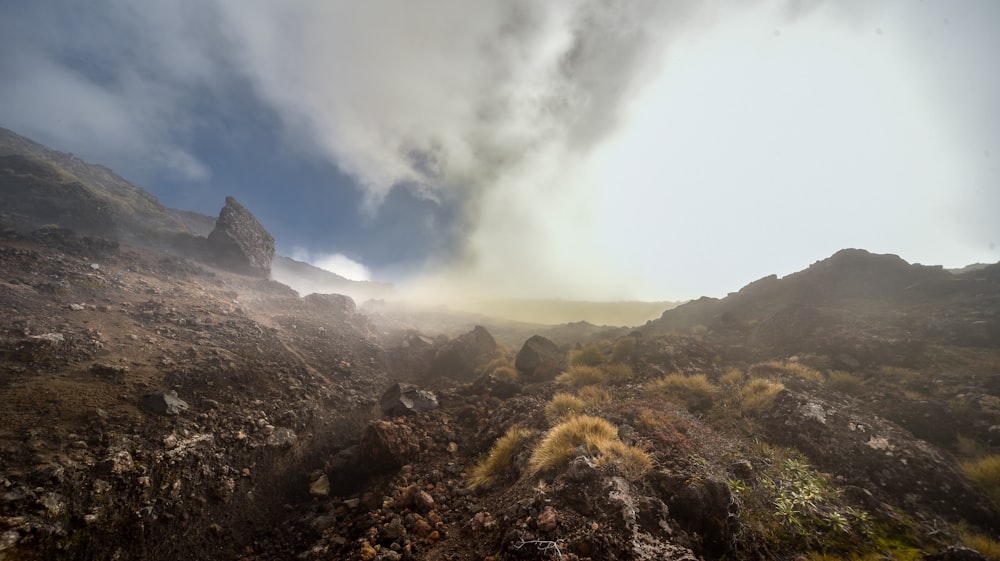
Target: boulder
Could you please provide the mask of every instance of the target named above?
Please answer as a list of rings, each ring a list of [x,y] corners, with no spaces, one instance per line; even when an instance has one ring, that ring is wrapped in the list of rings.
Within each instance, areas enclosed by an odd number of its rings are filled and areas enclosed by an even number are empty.
[[[407,463],[419,453],[420,447],[417,435],[408,426],[385,421],[373,421],[366,428],[360,445],[359,454],[360,463],[376,473],[396,469]]]
[[[458,337],[442,345],[436,352],[428,373],[430,377],[437,377],[442,376],[462,381],[470,381],[474,379],[477,368],[484,365],[494,358],[497,346],[496,342],[490,333],[482,326],[476,326],[473,330]]]
[[[268,277],[275,248],[274,239],[249,211],[230,196],[226,198],[226,204],[221,210],[214,229],[208,236],[208,246],[219,265],[237,272]]]
[[[537,382],[551,380],[566,368],[566,354],[554,342],[540,335],[534,335],[526,341],[516,356],[515,367],[523,376],[526,381]]]
[[[432,392],[421,389],[414,385],[403,383],[395,383],[386,390],[380,399],[381,409],[384,415],[397,416],[418,413],[434,409],[438,406],[437,396]]]
[[[145,397],[143,404],[147,409],[160,414],[177,415],[187,410],[190,406],[178,397],[174,390],[169,392],[155,392],[150,394]]]
[[[340,317],[352,315],[356,313],[356,305],[354,301],[351,297],[340,294],[329,294],[313,293],[304,297],[304,301],[312,306],[314,310],[320,313],[328,313]]]

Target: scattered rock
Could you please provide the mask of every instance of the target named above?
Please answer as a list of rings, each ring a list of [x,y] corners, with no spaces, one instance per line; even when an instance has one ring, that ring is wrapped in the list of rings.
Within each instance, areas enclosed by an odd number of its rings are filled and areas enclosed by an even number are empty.
[[[397,382],[388,388],[380,398],[380,406],[383,414],[393,416],[412,414],[428,411],[438,407],[438,401],[436,395],[429,391],[423,390],[414,385]]]
[[[177,392],[172,390],[168,392],[157,392],[147,395],[142,404],[148,409],[156,413],[171,415],[177,415],[185,411],[190,407],[187,403],[177,397]]]
[[[311,482],[309,486],[309,492],[311,496],[318,497],[325,497],[329,495],[330,489],[330,483],[326,473],[321,473],[318,477]]]
[[[359,453],[362,464],[372,471],[383,471],[395,469],[407,463],[420,452],[420,446],[417,437],[408,426],[385,421],[372,421],[366,428],[360,446]]]

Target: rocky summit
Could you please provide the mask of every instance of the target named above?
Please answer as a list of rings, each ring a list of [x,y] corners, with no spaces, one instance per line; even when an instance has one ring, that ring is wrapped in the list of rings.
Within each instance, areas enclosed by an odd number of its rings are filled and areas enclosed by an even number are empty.
[[[17,137],[3,137],[0,185],[11,205],[0,216],[0,560],[98,559],[487,561],[514,560],[996,560],[1000,526],[1000,264],[952,272],[851,248],[783,278],[767,277],[721,299],[696,299],[634,329],[577,324],[547,326],[415,310],[333,294],[304,295],[266,276],[274,242],[245,209],[229,198],[212,236],[191,230],[178,211],[143,205],[141,211],[161,218],[157,234],[132,228],[141,190],[116,181],[112,198],[92,178],[113,176]],[[112,201],[117,205],[66,209],[60,191],[78,205]],[[119,217],[112,228],[97,228],[93,216]]]

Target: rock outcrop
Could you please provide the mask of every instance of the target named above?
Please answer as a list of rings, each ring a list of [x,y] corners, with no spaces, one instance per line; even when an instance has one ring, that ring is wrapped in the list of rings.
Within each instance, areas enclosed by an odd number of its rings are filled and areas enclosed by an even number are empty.
[[[268,276],[275,250],[274,239],[252,214],[231,196],[226,198],[226,204],[221,210],[215,227],[208,237],[209,248],[218,264],[236,272],[260,276]]]
[[[540,335],[534,335],[526,341],[516,356],[515,367],[523,375],[525,380],[534,382],[551,380],[566,368],[566,354],[554,342]]]
[[[849,406],[787,391],[779,395],[772,410],[764,417],[762,426],[769,441],[799,449],[821,468],[843,475],[847,484],[867,490],[886,502],[891,502],[891,497],[906,497],[910,509],[944,516],[954,522],[964,520],[988,527],[996,524],[996,513],[980,492],[974,489],[956,470],[951,461],[937,449],[894,424],[867,412],[853,409]]]
[[[447,377],[455,380],[470,381],[475,378],[477,367],[484,365],[492,359],[496,353],[497,343],[490,333],[483,326],[477,326],[471,331],[464,334],[440,347],[436,353],[429,370],[428,375],[432,377]]]

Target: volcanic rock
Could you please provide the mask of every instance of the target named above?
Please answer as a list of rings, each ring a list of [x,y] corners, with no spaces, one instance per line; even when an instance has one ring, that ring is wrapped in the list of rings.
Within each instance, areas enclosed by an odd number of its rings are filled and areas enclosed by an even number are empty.
[[[395,469],[403,465],[419,453],[420,449],[417,437],[410,427],[386,421],[374,421],[367,426],[360,445],[360,455],[361,463],[375,470],[380,471]]]
[[[534,335],[525,342],[515,359],[515,368],[529,381],[535,382],[551,380],[566,368],[566,355],[554,342],[540,335]]]
[[[418,413],[436,408],[439,404],[436,395],[429,391],[423,390],[414,385],[402,383],[395,383],[386,390],[380,399],[380,404],[383,414],[393,416]]]
[[[315,307],[316,311],[321,312],[328,312],[339,317],[349,316],[356,313],[356,305],[353,299],[348,296],[340,294],[327,294],[313,293],[303,297],[306,302]]]
[[[438,349],[432,362],[428,374],[432,377],[442,376],[465,381],[472,380],[475,376],[477,368],[487,363],[494,357],[497,346],[496,341],[488,331],[482,326],[476,326],[473,330],[460,336],[453,340],[446,343]]]
[[[147,395],[143,403],[146,408],[156,413],[172,415],[176,415],[186,411],[189,407],[187,403],[179,399],[176,392],[171,391],[169,392],[157,392]]]
[[[779,394],[772,409],[763,419],[764,433],[774,442],[799,449],[821,468],[844,474],[849,483],[865,489],[907,497],[913,506],[942,514],[956,521],[962,519],[989,527],[996,524],[997,512],[955,469],[952,462],[934,447],[893,423],[874,415],[816,398],[786,391]]]
[[[229,195],[225,205],[221,210],[214,229],[208,236],[208,245],[219,265],[241,273],[263,276],[269,275],[272,260],[275,250],[274,239],[249,211]]]

